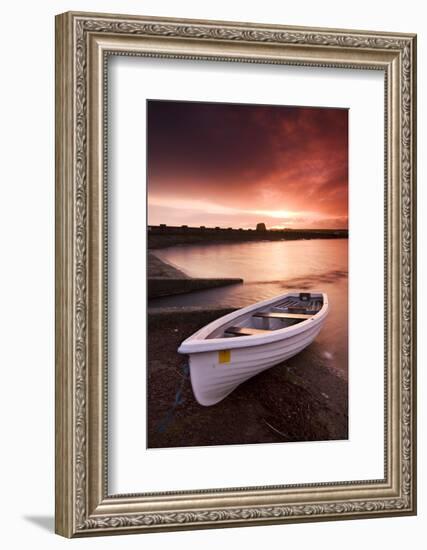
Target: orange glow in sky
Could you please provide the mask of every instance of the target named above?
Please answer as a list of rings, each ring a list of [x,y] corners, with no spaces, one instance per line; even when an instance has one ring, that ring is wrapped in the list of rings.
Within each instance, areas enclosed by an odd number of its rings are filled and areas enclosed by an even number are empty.
[[[348,113],[347,109],[267,106],[209,103],[162,101],[150,101],[148,103],[147,159],[148,185],[148,224],[153,225],[164,223],[171,225],[238,227],[254,227],[259,222],[265,222],[268,228],[348,228]]]

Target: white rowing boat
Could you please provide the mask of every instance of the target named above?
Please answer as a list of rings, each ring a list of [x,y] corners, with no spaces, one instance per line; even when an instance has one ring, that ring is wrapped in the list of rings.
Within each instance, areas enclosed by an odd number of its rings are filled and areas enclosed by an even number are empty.
[[[198,402],[205,406],[214,405],[231,393],[238,385],[257,374],[299,353],[313,341],[321,329],[328,312],[328,299],[325,293],[292,292],[239,309],[208,324],[188,338],[178,347],[178,352],[189,355],[190,374],[193,391]]]

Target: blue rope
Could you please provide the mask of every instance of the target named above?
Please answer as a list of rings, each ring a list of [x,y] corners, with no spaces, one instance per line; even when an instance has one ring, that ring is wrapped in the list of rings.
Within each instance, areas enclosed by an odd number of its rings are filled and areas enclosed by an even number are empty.
[[[180,405],[184,403],[183,392],[185,384],[188,379],[190,374],[189,365],[185,364],[183,367],[183,375],[181,383],[176,393],[174,403],[166,414],[164,418],[159,424],[156,430],[161,433],[165,432],[169,426],[173,418],[176,408]]]

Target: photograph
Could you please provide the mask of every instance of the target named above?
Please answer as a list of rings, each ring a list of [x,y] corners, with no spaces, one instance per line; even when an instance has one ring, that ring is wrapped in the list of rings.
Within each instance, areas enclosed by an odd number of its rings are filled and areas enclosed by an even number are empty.
[[[179,447],[331,441],[348,439],[348,264],[349,222],[349,110],[345,108],[147,99],[146,103],[147,217],[147,449]]]
[[[48,475],[55,475],[54,532],[68,538],[168,532],[191,532],[260,526],[265,542],[265,526],[288,525],[291,539],[310,531],[307,546],[319,540],[313,530],[326,528],[328,544],[334,546],[331,524],[345,525],[345,541],[359,545],[360,528],[348,520],[380,518],[389,525],[386,545],[403,546],[408,529],[394,528],[394,518],[419,536],[423,526],[414,517],[417,513],[417,111],[417,15],[382,5],[356,26],[357,9],[329,10],[313,2],[309,22],[304,11],[299,19],[264,6],[240,22],[241,8],[203,10],[198,3],[185,11],[175,3],[157,12],[134,13],[67,11],[55,15],[55,63],[36,65],[55,88],[55,113],[48,93],[38,99],[49,107],[50,119],[30,102],[41,128],[56,126],[51,141],[32,138],[18,151],[31,154],[28,163],[12,162],[11,183],[18,167],[34,169],[31,150],[45,169],[47,156],[36,147],[56,142],[51,157],[55,165],[55,336],[54,363],[55,403],[42,425],[55,423]],[[48,219],[33,200],[23,201],[22,186],[8,185],[19,192],[19,212],[30,209],[43,224]],[[46,182],[44,177],[23,178],[38,201],[46,196],[34,182]],[[29,254],[14,254],[25,274],[39,245]],[[27,129],[9,134],[27,137],[28,116],[14,117],[12,122]],[[13,343],[13,353],[28,348],[33,366],[34,346]],[[22,317],[15,293],[11,294],[15,316]],[[373,538],[374,520],[364,542]],[[53,389],[41,381],[42,392]]]

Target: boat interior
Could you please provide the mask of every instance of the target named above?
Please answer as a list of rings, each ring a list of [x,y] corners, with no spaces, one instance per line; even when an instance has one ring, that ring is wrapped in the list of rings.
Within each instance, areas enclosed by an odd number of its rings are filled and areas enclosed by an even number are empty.
[[[253,336],[289,327],[302,322],[310,318],[320,311],[323,305],[323,298],[322,294],[317,293],[299,292],[301,293],[289,294],[284,298],[277,302],[253,311],[244,315],[235,318],[228,323],[218,328],[209,335],[209,338],[223,338],[241,336]]]

